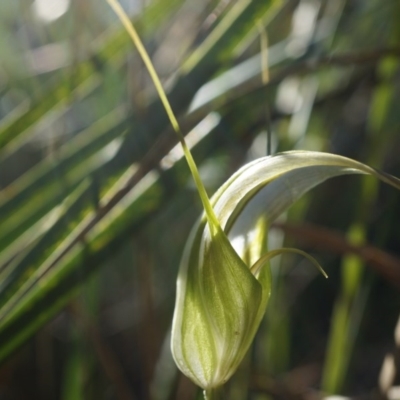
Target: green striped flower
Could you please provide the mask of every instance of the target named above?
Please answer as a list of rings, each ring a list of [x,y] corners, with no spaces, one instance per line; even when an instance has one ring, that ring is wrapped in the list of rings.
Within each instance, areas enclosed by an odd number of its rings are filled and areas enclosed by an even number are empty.
[[[273,257],[286,251],[303,252],[291,249],[281,249],[264,252],[266,226],[261,221],[271,222],[311,188],[331,177],[353,173],[371,174],[400,189],[400,180],[345,157],[325,153],[293,151],[259,159],[244,166],[220,188],[211,200],[213,210],[206,210],[194,228],[188,241],[181,263],[177,285],[177,295],[172,332],[172,352],[179,369],[194,382],[207,391],[222,386],[232,375],[245,355],[255,335],[266,309],[271,291],[271,279],[268,261]]]

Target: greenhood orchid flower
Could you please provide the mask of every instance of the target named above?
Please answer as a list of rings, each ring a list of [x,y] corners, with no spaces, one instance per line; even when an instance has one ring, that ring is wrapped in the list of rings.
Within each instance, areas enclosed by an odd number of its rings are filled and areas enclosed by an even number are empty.
[[[384,181],[400,189],[400,180],[345,157],[325,153],[293,151],[259,159],[244,166],[229,179],[211,199],[216,219],[206,211],[194,228],[189,238],[181,263],[177,284],[177,295],[173,323],[171,344],[173,356],[179,369],[195,383],[207,391],[222,386],[233,374],[249,348],[265,312],[271,292],[271,280],[268,260],[286,250],[280,249],[260,254],[260,215],[264,215],[270,223],[306,192],[313,187],[329,178],[340,175],[357,173],[374,175]]]
[[[265,224],[258,223],[262,214],[268,224],[311,188],[331,177],[356,173],[371,174],[400,189],[400,180],[345,157],[324,153],[295,151],[259,159],[242,167],[220,188],[210,201],[205,190],[193,158],[156,72],[135,28],[117,0],[107,0],[121,21],[136,47],[153,81],[161,102],[180,141],[205,211],[190,235],[181,263],[177,285],[177,295],[172,330],[171,344],[173,356],[179,369],[194,382],[205,390],[206,395],[226,382],[236,370],[251,344],[266,309],[271,290],[271,280],[268,262],[271,258],[289,249],[279,249],[263,253],[262,238],[265,234]],[[304,253],[290,248],[293,252]]]

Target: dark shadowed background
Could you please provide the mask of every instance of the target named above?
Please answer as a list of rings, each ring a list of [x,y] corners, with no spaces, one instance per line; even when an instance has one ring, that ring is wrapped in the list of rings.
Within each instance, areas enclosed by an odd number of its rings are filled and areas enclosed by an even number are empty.
[[[1,0],[0,11],[0,400],[150,399],[154,400],[199,399],[200,391],[177,371],[169,351],[169,336],[175,296],[175,282],[184,243],[202,208],[176,139],[137,51],[105,0]],[[267,131],[271,133],[270,147],[273,153],[297,149],[324,151],[345,155],[400,177],[400,2],[396,0],[219,0],[126,0],[121,2],[140,34],[165,87],[198,164],[210,195],[243,163],[267,154]],[[369,177],[351,176],[332,179],[310,192],[270,229],[270,247],[294,246],[313,254],[330,276],[325,281],[305,259],[289,255],[273,261],[274,286],[268,310],[252,349],[227,387],[227,398],[257,400],[275,399],[310,400],[337,395],[360,399],[400,399],[400,383],[397,371],[400,341],[400,324],[395,333],[400,307],[400,192]]]

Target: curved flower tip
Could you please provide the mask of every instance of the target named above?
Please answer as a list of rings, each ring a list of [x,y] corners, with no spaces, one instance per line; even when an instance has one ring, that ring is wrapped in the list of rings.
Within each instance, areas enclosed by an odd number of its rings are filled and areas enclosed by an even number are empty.
[[[191,233],[181,263],[177,286],[177,296],[173,321],[171,347],[174,358],[179,369],[200,387],[207,390],[223,385],[235,371],[249,348],[266,309],[271,289],[271,280],[268,262],[271,258],[285,251],[303,253],[295,249],[275,250],[265,254],[266,226],[311,188],[331,177],[355,173],[371,174],[400,189],[400,180],[348,158],[325,153],[295,151],[259,159],[241,168],[218,190],[211,200],[218,221],[203,215]],[[264,218],[260,224],[260,214]]]

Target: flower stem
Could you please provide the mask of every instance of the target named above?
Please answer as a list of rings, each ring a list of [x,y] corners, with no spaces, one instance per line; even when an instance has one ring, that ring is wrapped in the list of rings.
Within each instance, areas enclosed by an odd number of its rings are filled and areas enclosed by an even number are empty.
[[[219,227],[219,222],[215,214],[209,198],[190,150],[186,143],[185,139],[162,85],[157,73],[147,52],[137,32],[128,16],[123,9],[118,0],[107,0],[107,1],[118,17],[135,45],[151,77],[157,92],[173,128],[177,135],[182,146],[184,154],[199,194],[212,234],[214,229],[212,228]]]
[[[210,389],[204,390],[203,395],[204,393],[204,399],[207,400],[224,400],[223,392],[223,388],[221,385],[221,387]]]

